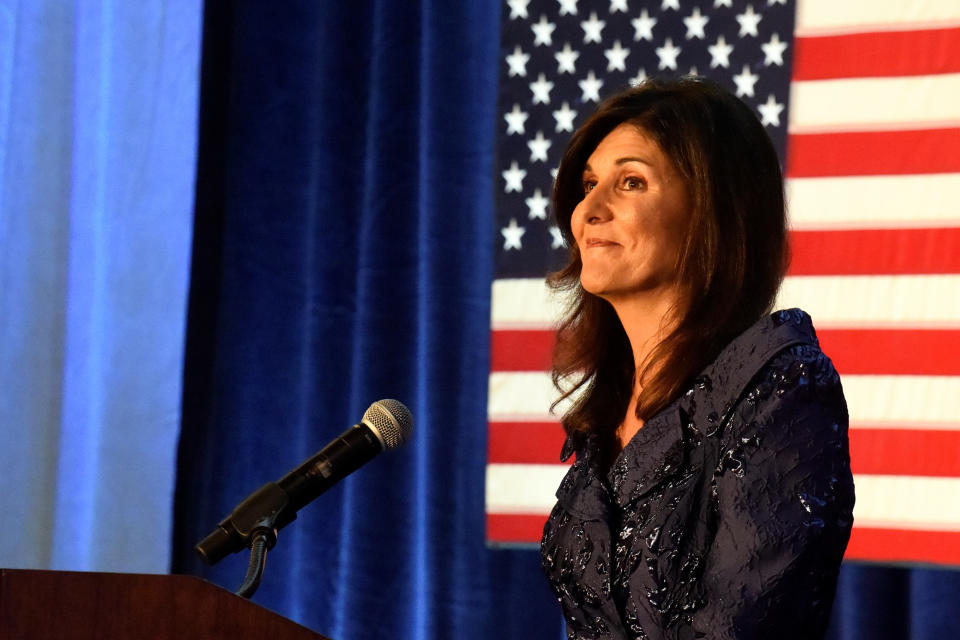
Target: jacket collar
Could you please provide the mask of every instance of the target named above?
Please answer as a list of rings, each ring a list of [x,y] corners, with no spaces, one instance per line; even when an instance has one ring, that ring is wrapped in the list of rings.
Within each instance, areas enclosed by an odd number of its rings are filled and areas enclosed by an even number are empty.
[[[697,376],[689,390],[647,421],[618,456],[607,475],[615,502],[623,506],[647,493],[662,482],[686,468],[691,446],[720,429],[750,382],[761,368],[779,352],[796,344],[818,344],[810,317],[800,309],[788,309],[765,316],[729,343],[712,363]]]

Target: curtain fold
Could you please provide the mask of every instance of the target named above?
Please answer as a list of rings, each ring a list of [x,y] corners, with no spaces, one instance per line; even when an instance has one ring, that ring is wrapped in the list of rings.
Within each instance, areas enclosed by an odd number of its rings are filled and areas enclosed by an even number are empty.
[[[372,0],[350,3],[298,3],[280,8],[251,4],[206,3],[197,201],[174,538],[174,571],[199,573],[233,589],[240,581],[247,558],[238,553],[211,570],[201,566],[191,547],[251,491],[289,470],[359,419],[371,401],[392,396],[408,405],[414,416],[414,436],[403,450],[386,452],[302,511],[297,521],[282,531],[255,600],[336,639],[562,636],[561,618],[532,551],[495,551],[484,547],[483,481],[486,440],[485,405],[489,342],[489,289],[492,270],[492,178],[499,8],[492,2],[408,3]]]
[[[7,488],[0,499],[7,526],[0,550],[0,567],[162,572],[168,568],[176,441],[178,430],[195,152],[200,10],[188,0],[156,0],[140,3],[0,0],[0,421],[0,465]]]

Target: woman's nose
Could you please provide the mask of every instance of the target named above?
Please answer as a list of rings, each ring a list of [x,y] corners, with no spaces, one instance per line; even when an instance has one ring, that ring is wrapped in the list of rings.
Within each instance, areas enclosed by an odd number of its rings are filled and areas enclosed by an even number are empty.
[[[599,187],[594,187],[586,196],[581,204],[584,208],[584,221],[588,224],[597,224],[609,220],[612,216],[612,210],[610,204],[610,199],[606,193]]]

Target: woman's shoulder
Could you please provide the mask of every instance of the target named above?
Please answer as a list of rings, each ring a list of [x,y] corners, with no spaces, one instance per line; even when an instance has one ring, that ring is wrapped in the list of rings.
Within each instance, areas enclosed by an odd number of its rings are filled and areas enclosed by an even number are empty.
[[[835,460],[846,465],[848,413],[839,374],[828,356],[821,350],[810,317],[800,310],[793,309],[766,317],[752,336],[745,332],[740,348],[754,359],[743,368],[743,358],[718,359],[716,363],[736,383],[714,398],[714,408],[722,418],[718,435],[725,449],[747,447],[752,443],[772,456],[776,451],[789,450],[795,454],[788,458],[802,461],[810,469],[832,457],[826,454],[836,451],[845,453]],[[778,464],[784,461],[774,456],[769,459]],[[768,458],[759,454],[757,460]]]
[[[763,317],[727,344],[714,361],[706,368],[707,372],[724,373],[743,383],[747,382],[755,373],[789,348],[800,345],[807,347],[806,352],[811,355],[819,350],[819,344],[811,317],[801,309],[792,308],[777,311]]]
[[[809,377],[818,384],[839,386],[839,378],[833,364],[821,349],[810,316],[800,309],[788,309],[775,312],[762,318],[731,341],[709,365],[698,376],[687,395],[687,399],[696,399],[698,405],[710,405],[708,413],[724,416],[744,400],[754,401],[767,396],[766,389],[773,384],[781,398],[788,384],[805,382]]]

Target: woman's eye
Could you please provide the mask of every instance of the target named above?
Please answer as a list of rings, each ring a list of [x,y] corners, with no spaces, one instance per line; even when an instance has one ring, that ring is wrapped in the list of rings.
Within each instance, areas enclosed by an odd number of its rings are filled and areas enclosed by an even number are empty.
[[[583,190],[585,194],[588,193],[593,190],[597,183],[593,182],[585,181],[583,184]]]
[[[633,177],[626,177],[623,182],[625,188],[630,189],[638,189],[643,187],[646,185],[642,179]]]

